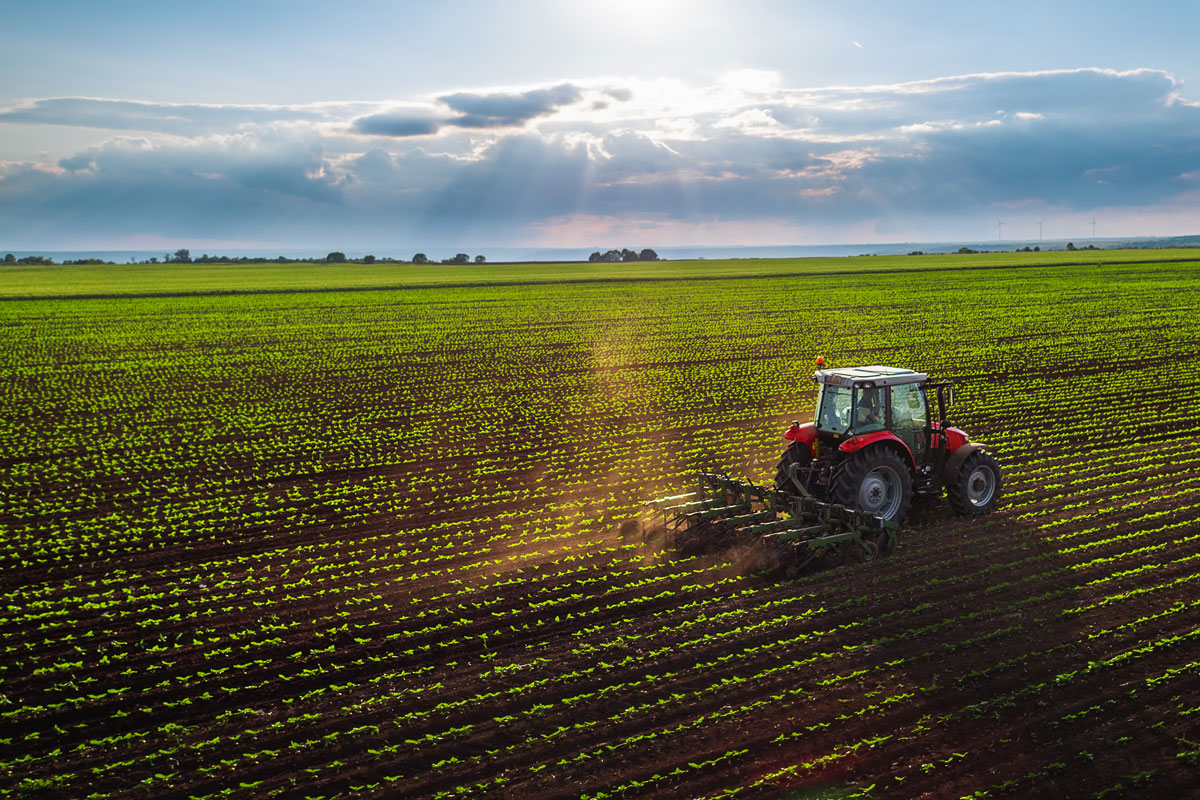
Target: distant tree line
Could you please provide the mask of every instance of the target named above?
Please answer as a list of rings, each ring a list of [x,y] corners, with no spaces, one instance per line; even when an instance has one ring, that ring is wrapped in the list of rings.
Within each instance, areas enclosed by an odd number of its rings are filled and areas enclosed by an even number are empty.
[[[369,254],[357,259],[348,258],[344,252],[332,251],[324,258],[288,258],[282,255],[274,258],[258,256],[254,257],[235,257],[205,254],[192,259],[189,249],[182,248],[172,253],[164,254],[162,261],[155,257],[136,263],[149,264],[289,264],[293,263],[402,264],[408,263],[422,265],[438,263],[419,251],[409,260],[375,256]],[[625,249],[593,252],[587,260],[593,263],[611,263],[661,260],[653,249],[646,248],[640,251]],[[18,258],[9,252],[3,259],[4,265],[55,265],[56,261],[47,257],[35,255]],[[440,264],[453,265],[484,264],[487,259],[482,255],[471,256],[465,253],[459,253],[451,258],[441,259]],[[63,266],[84,265],[111,265],[115,262],[92,258],[62,261]],[[1069,251],[1102,249],[1092,243],[1080,248],[1070,241],[1064,248]],[[953,252],[957,254],[970,254],[985,252],[964,246]],[[1025,246],[1013,252],[1041,252],[1041,248]],[[914,256],[927,255],[922,251],[912,251],[907,255]]]
[[[660,259],[653,249],[646,248],[639,252],[632,249],[612,250],[602,253],[598,251],[592,253],[589,257],[589,262],[598,263],[609,263],[643,261],[656,261]]]
[[[56,265],[56,262],[51,258],[40,256],[28,256],[17,258],[13,253],[7,253],[2,261],[6,265]],[[96,265],[113,264],[114,262],[93,258],[85,258],[87,259],[67,260],[62,261],[62,265]]]
[[[280,264],[303,263],[388,264],[437,264],[423,253],[416,253],[410,261],[388,257],[377,257],[369,254],[357,259],[348,258],[343,252],[333,251],[323,258],[288,258],[281,255],[277,257],[236,257],[204,254],[192,259],[189,249],[181,249],[172,254],[164,254],[163,258],[152,257],[143,261],[129,263],[152,264]],[[1,259],[4,265],[57,265],[53,258],[37,255],[17,257],[10,252]],[[442,259],[440,263],[453,265],[486,264],[486,257],[482,255],[472,257],[465,253],[458,253],[453,258]],[[115,262],[94,258],[61,261],[63,266],[82,265],[111,265]]]
[[[454,257],[440,260],[442,264],[447,264],[464,265],[472,262],[471,257],[465,253],[458,253]],[[428,264],[433,263],[425,253],[418,252],[411,258],[411,263],[416,264]],[[485,256],[481,255],[476,255],[473,260],[475,264],[482,264],[486,262]]]
[[[1005,251],[983,251],[977,250],[964,246],[955,251],[954,254],[976,254],[982,252],[1007,252]],[[1028,245],[1023,248],[1016,249],[1012,252],[1041,252],[1040,246],[1035,246],[1031,249]],[[909,255],[925,255],[919,251],[915,251]],[[1066,249],[1073,249],[1073,247],[1069,247]]]
[[[349,258],[341,251],[332,251],[323,258],[288,258],[282,255],[274,258],[266,257],[234,257],[204,254],[192,259],[189,249],[179,249],[173,254],[165,254],[161,263],[155,256],[142,263],[186,264],[190,263],[201,264],[225,263],[236,264],[294,263],[397,264],[409,263],[418,264],[437,263],[432,261],[423,253],[416,253],[410,261],[389,257],[379,257],[369,254],[357,259]],[[444,264],[470,264],[472,260],[468,254],[460,253],[451,258],[440,260]],[[473,263],[480,264],[487,263],[484,255],[476,255]]]

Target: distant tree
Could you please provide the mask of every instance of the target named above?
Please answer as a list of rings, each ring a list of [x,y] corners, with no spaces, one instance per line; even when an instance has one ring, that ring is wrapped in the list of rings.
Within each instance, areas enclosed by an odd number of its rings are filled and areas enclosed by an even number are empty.
[[[613,249],[608,251],[603,255],[602,260],[607,263],[614,263],[622,261],[622,252],[617,250]]]
[[[155,257],[151,257],[148,262],[148,263],[153,264],[157,264],[159,260]]]
[[[371,264],[375,263],[376,259],[375,255],[368,255],[363,256],[362,262],[365,264]]]
[[[342,252],[335,251],[327,254],[325,261],[327,263],[346,263],[347,261],[346,255]]]
[[[14,254],[8,253],[4,259],[4,264],[12,264],[16,263],[16,258]]]
[[[412,263],[417,264],[426,264],[429,260],[426,254],[418,252],[414,255],[412,259]]]
[[[594,263],[603,261],[603,255],[599,251],[595,251],[589,256],[588,261]]]
[[[629,262],[638,260],[638,252],[628,249],[621,249],[621,260],[625,262]]]
[[[913,256],[918,256],[926,254],[922,251],[916,250],[915,251],[911,251],[908,255]]]
[[[1040,252],[1040,246],[1034,246],[1033,251],[1036,252]]]
[[[659,260],[658,254],[652,249],[646,248],[641,251],[638,256],[638,260],[645,261],[655,261]]]
[[[978,251],[964,246],[955,252],[958,254],[972,254],[980,252]]]
[[[1072,251],[1076,250],[1076,248],[1073,242],[1069,242],[1066,247],[1067,250]]]
[[[181,248],[175,252],[174,256],[169,260],[175,263],[191,263],[190,250]]]
[[[465,253],[459,253],[451,258],[442,260],[442,264],[453,264],[457,265],[470,263],[470,256]]]
[[[477,255],[474,259],[474,263],[478,264],[482,264],[486,262],[486,259],[484,255]]]

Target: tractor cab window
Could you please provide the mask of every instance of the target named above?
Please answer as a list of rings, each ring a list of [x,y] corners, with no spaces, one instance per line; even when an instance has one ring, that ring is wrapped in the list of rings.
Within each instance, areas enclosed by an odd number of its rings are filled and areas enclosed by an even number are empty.
[[[854,434],[862,434],[884,429],[886,425],[886,389],[871,387],[856,388],[856,400],[854,406]]]
[[[850,426],[853,395],[850,388],[825,384],[821,384],[818,400],[817,423],[818,430],[838,434],[844,434]]]
[[[891,389],[893,430],[899,438],[907,444],[917,457],[922,453],[926,446],[927,408],[925,394],[922,385],[917,383],[895,385]]]

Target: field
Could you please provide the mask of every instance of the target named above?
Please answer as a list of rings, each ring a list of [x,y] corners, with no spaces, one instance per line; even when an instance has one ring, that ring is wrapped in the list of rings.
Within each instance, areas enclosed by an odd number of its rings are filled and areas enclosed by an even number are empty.
[[[1200,797],[1200,252],[1175,250],[621,265],[491,266],[21,267],[0,270],[0,789],[12,797],[376,797],[661,798]],[[892,557],[781,581],[750,573],[724,555],[683,558],[621,527],[646,499],[690,489],[701,467],[762,479],[772,476],[787,424],[810,416],[816,355],[840,366],[881,363],[915,368],[957,382],[953,421],[996,450],[1005,469],[1005,498],[997,514],[968,521],[933,503],[915,510]]]

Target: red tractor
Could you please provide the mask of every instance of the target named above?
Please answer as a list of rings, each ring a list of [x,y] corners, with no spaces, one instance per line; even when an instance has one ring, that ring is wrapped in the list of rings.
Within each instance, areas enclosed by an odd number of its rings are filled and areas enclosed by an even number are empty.
[[[939,497],[944,489],[957,511],[974,516],[994,511],[1002,492],[1002,471],[994,455],[947,422],[946,411],[953,401],[953,386],[946,382],[930,382],[926,374],[894,367],[870,366],[845,369],[819,369],[813,376],[819,388],[814,421],[793,424],[784,436],[790,443],[778,465],[773,484],[762,485],[714,472],[701,473],[697,491],[652,502],[679,552],[690,553],[732,545],[753,548],[790,574],[821,557],[857,550],[865,562],[891,553],[915,494]]]
[[[818,390],[814,421],[803,424],[795,422],[783,437],[791,442],[778,465],[774,485],[784,493],[805,493],[825,502],[837,503],[899,524],[907,516],[914,494],[940,496],[943,488],[956,511],[973,516],[993,511],[1001,495],[1002,471],[994,456],[960,429],[949,425],[945,414],[953,401],[953,385],[929,380],[926,374],[896,367],[868,366],[843,369],[822,369],[813,374]]]

